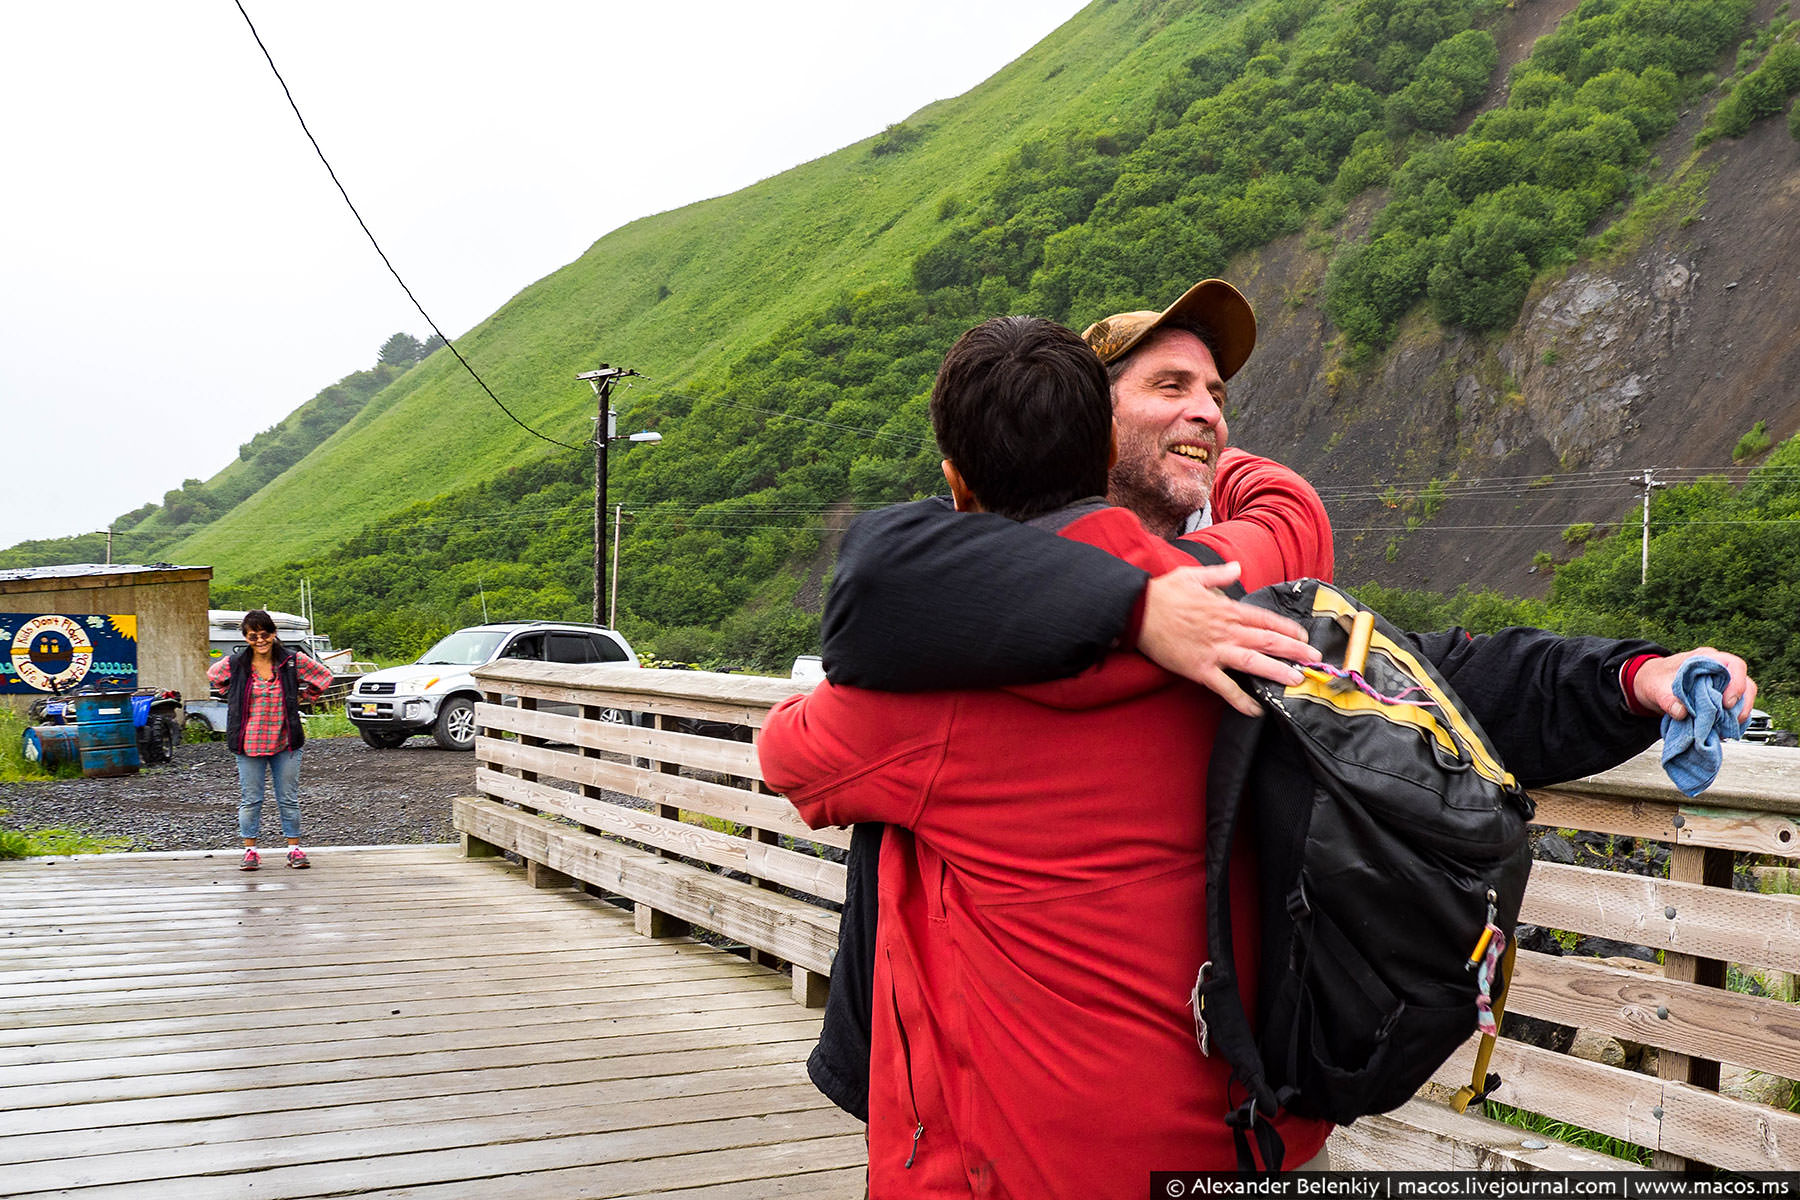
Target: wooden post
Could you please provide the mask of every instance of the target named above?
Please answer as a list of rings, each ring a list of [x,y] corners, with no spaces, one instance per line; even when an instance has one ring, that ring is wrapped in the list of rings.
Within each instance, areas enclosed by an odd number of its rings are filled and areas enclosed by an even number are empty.
[[[773,969],[780,969],[784,961],[777,956],[761,949],[752,949],[752,959],[760,965]],[[804,997],[808,994],[802,981],[803,969],[794,965],[794,985],[796,1001],[807,1007],[818,1007],[808,1003]],[[779,834],[771,830],[754,828],[747,832],[755,841],[765,844],[779,845]],[[749,790],[761,794],[767,794],[768,790],[761,780],[749,780]],[[759,876],[752,880],[757,888],[766,889],[776,888],[776,884]]]
[[[650,937],[680,936],[688,933],[689,923],[640,901],[634,903],[634,922],[639,934]],[[656,809],[658,816],[673,821],[680,820],[680,807],[659,802]],[[667,774],[680,774],[679,763],[651,760],[659,772]],[[672,729],[675,718],[665,713],[657,713],[655,727],[660,730]],[[665,858],[677,857],[670,850],[658,848],[656,853]]]
[[[550,868],[539,862],[528,859],[525,864],[526,884],[536,889],[567,888],[575,882],[570,876]]]
[[[1731,887],[1734,856],[1733,851],[1688,845],[1676,845],[1671,848],[1669,875],[1671,881],[1727,888]],[[1658,1055],[1658,1073],[1661,1079],[1678,1081],[1717,1092],[1720,1080],[1720,1064],[1716,1061],[1701,1059],[1663,1049]],[[1663,969],[1665,978],[1722,989],[1726,986],[1727,964],[1723,961],[1665,951]],[[1653,1152],[1652,1165],[1656,1170],[1679,1171],[1689,1168],[1689,1159],[1657,1149]]]
[[[827,977],[794,964],[792,968],[792,991],[793,999],[804,1008],[813,1009],[824,1007],[828,995],[829,981]]]

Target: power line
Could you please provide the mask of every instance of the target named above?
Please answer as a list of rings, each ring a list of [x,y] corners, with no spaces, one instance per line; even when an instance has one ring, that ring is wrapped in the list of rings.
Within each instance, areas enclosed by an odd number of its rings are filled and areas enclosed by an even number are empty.
[[[515,423],[537,438],[566,449],[586,453],[589,447],[571,445],[537,431],[516,416],[493,392],[428,313],[401,276],[360,214],[308,126],[289,87],[280,72],[241,0],[234,1],[281,87],[303,131],[353,215],[384,264],[429,326],[496,406]]]

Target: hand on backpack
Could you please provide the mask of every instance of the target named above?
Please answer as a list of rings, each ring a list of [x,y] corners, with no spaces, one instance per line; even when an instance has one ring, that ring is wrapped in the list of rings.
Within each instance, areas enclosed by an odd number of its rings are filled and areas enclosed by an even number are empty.
[[[1687,652],[1650,660],[1640,668],[1632,682],[1632,699],[1639,708],[1663,714],[1684,721],[1689,715],[1685,707],[1675,698],[1672,685],[1681,667],[1687,660],[1699,656],[1711,658],[1726,667],[1730,674],[1730,681],[1723,694],[1724,707],[1743,718],[1748,716],[1757,694],[1757,684],[1750,678],[1745,661],[1739,656],[1710,647],[1701,647]]]
[[[1155,578],[1147,585],[1143,621],[1136,648],[1160,666],[1205,686],[1248,717],[1259,714],[1259,705],[1226,674],[1231,669],[1288,686],[1303,678],[1290,661],[1316,661],[1317,653],[1305,640],[1305,628],[1285,617],[1230,599],[1217,589],[1236,582],[1242,568],[1235,562],[1212,566],[1183,567]]]

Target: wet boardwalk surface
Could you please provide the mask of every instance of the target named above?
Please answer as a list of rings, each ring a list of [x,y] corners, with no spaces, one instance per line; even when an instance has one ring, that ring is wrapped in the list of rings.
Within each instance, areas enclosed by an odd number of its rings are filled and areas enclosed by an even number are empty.
[[[856,1197],[862,1192],[862,1127],[829,1106],[807,1082],[803,1066],[820,1018],[793,1004],[786,977],[687,938],[647,939],[634,932],[631,914],[576,892],[531,890],[513,867],[464,860],[444,846],[314,851],[312,871],[288,871],[272,853],[259,873],[237,872],[235,856],[190,854],[0,863],[0,1194],[93,1197],[536,1197]]]

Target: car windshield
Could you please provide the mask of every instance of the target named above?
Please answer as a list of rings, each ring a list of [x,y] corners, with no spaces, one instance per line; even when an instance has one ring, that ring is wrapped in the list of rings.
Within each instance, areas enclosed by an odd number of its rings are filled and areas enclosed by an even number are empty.
[[[423,654],[417,661],[420,665],[431,664],[473,666],[487,663],[506,634],[503,630],[462,630],[445,637]]]

